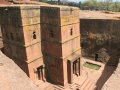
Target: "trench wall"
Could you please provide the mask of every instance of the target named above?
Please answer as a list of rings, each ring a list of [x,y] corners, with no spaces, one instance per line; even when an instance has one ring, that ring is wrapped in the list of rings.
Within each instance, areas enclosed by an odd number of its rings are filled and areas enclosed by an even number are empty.
[[[116,65],[118,63],[118,59],[120,55],[120,20],[106,19],[108,20],[104,19],[80,19],[80,23],[81,27],[80,26],[81,32],[81,41],[82,53],[83,57],[93,58],[95,57],[95,53],[102,48],[104,48],[108,51],[107,52],[110,56],[110,60],[108,62],[109,64]]]

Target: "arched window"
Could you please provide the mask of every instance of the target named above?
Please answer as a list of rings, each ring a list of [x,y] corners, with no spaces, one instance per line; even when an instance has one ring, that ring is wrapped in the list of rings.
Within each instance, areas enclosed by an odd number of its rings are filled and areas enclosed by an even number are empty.
[[[34,39],[38,38],[36,36],[36,32],[34,30],[33,35],[33,39]]]
[[[73,29],[71,27],[70,31],[70,35],[73,35]]]

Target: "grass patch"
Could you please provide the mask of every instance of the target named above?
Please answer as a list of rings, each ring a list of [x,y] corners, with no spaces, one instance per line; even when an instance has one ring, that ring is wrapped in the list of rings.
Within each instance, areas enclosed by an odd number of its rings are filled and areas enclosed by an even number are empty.
[[[99,70],[101,66],[99,65],[88,62],[87,61],[84,65],[83,63],[83,66],[91,69],[98,70]]]

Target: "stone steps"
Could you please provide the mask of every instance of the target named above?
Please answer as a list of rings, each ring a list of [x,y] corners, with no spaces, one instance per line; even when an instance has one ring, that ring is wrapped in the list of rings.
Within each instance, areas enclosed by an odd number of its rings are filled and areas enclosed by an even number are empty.
[[[72,90],[76,90],[76,85],[74,84],[70,85],[69,84],[69,89]]]
[[[87,76],[82,76],[78,78],[77,78],[76,82],[75,80],[76,89],[83,90],[95,90],[96,86]]]
[[[86,86],[90,83],[89,79],[87,79],[80,88],[80,90],[84,90]]]
[[[87,76],[83,76],[85,77],[78,77],[74,82],[76,85],[81,86],[83,85],[81,84],[84,84],[87,79]],[[79,82],[77,81],[80,80]]]
[[[91,81],[90,81],[86,87],[85,86],[84,90],[90,90],[91,86],[94,85]]]
[[[53,88],[54,86],[54,90],[64,90],[64,87],[60,86],[55,86],[54,84]]]
[[[56,85],[51,84],[47,82],[40,84],[40,86],[45,87],[44,90],[95,90],[96,87],[94,83],[86,76],[85,77],[81,76],[79,77],[78,77],[74,80],[73,84],[68,84],[64,86]]]
[[[80,77],[76,79],[81,80],[72,84],[68,84],[68,85],[65,89],[62,85],[62,87],[58,86],[54,86],[54,89],[52,90],[78,90],[76,89],[81,90],[95,90],[96,87],[95,84],[86,77]]]

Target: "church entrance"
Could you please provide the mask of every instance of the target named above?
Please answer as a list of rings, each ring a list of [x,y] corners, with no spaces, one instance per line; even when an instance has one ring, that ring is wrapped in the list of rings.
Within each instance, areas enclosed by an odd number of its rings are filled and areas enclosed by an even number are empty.
[[[80,55],[77,55],[73,57],[68,59],[67,64],[68,80],[68,83],[72,84],[73,83],[73,79],[76,77],[80,76]]]
[[[44,68],[42,64],[41,66],[37,68],[38,75],[38,79],[44,81],[46,81],[45,77]]]
[[[73,71],[73,78],[77,76],[79,76],[79,60],[75,60],[72,65]]]

